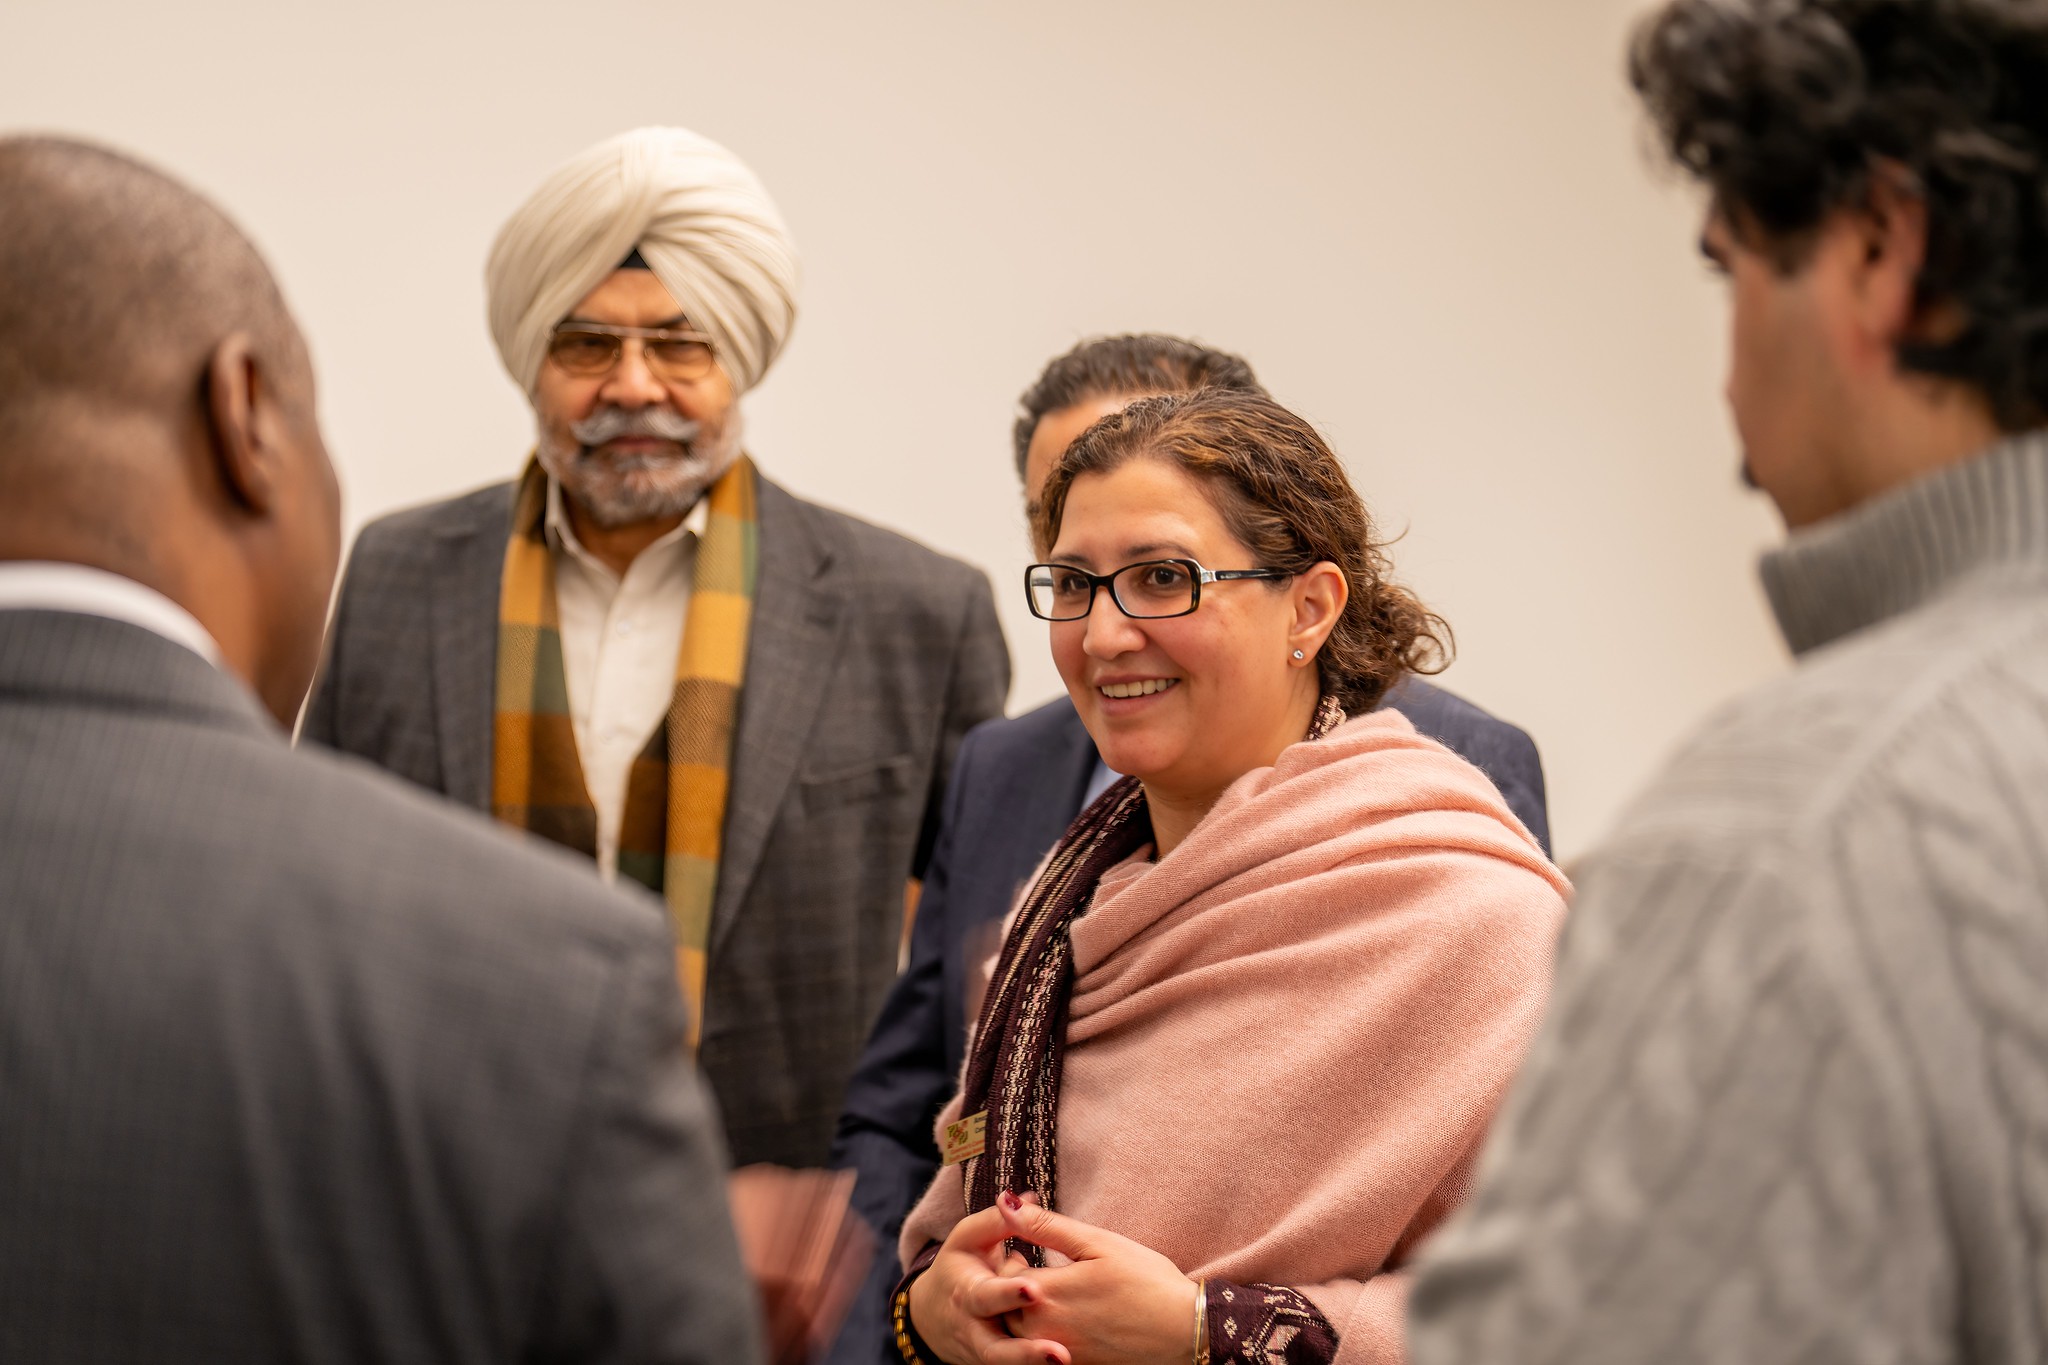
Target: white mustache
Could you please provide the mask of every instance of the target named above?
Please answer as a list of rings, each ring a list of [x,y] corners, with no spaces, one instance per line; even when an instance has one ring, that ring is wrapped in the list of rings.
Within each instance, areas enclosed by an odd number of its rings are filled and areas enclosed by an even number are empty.
[[[570,426],[571,436],[586,450],[626,437],[645,437],[676,442],[687,447],[696,440],[702,429],[701,424],[667,408],[646,408],[634,410],[608,405]]]

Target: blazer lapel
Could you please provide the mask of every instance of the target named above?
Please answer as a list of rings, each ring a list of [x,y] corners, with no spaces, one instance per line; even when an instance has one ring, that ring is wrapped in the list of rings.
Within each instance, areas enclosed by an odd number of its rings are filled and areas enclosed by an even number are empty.
[[[844,604],[844,588],[829,575],[836,551],[820,522],[790,495],[763,477],[759,486],[759,568],[737,724],[710,944],[714,954],[734,922],[758,869],[771,828],[794,777],[835,660]]]
[[[1002,809],[989,815],[1015,832],[995,844],[1009,855],[1002,871],[1006,878],[1005,896],[1013,896],[1084,808],[1082,801],[1099,759],[1095,745],[1071,703],[1059,701],[1059,724],[1036,752],[1016,764],[1016,786],[1005,789]]]
[[[434,577],[432,668],[436,729],[445,794],[458,803],[489,813],[490,777],[500,585],[511,512],[511,491],[509,485],[501,516],[450,529],[442,543],[440,570]]]

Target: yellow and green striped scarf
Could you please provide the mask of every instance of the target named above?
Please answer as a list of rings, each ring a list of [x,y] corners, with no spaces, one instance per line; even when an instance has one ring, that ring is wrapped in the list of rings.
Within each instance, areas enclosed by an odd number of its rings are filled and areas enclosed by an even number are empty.
[[[710,488],[707,526],[696,552],[693,584],[667,720],[632,764],[620,841],[618,872],[663,895],[671,918],[693,1049],[701,1034],[709,934],[718,870],[738,699],[743,680],[759,557],[755,468],[744,455]],[[547,474],[530,460],[520,482],[501,585],[493,751],[492,811],[498,819],[594,857],[596,853],[596,815],[580,765],[569,708],[555,591],[554,562],[545,537]]]

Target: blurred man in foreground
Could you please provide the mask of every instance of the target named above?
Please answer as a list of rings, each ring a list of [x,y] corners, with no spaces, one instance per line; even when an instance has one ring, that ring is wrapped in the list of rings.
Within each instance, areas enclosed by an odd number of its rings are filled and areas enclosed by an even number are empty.
[[[1711,720],[1584,865],[1547,1030],[1498,1129],[1470,1212],[1435,1245],[1412,1302],[1416,1362],[2030,1362],[2048,1358],[2048,1181],[2042,1159],[2048,1095],[2048,490],[2048,10],[2037,4],[1908,0],[1676,0],[1646,23],[1631,74],[1671,155],[1712,190],[1702,244],[1733,296],[1729,399],[1752,481],[1773,497],[1791,534],[1763,563],[1763,582],[1798,667]]]
[[[363,531],[351,559],[305,734],[584,855],[601,875],[638,882],[668,902],[693,1033],[738,1163],[823,1164],[847,1078],[898,965],[907,880],[923,876],[947,772],[962,734],[1002,710],[1010,670],[988,583],[978,571],[886,531],[795,497],[761,474],[743,451],[741,397],[767,374],[795,322],[797,263],[789,232],[759,179],[727,149],[682,128],[641,128],[595,145],[554,172],[500,230],[487,267],[491,328],[504,366],[534,407],[538,447],[516,480],[382,519]]]
[[[759,1350],[754,1308],[727,1214],[718,1128],[689,1063],[668,935],[657,910],[603,889],[568,857],[531,849],[361,766],[289,749],[286,732],[313,672],[339,541],[337,485],[318,430],[306,347],[255,249],[219,212],[159,174],[115,154],[54,139],[0,139],[0,1354],[0,1361],[749,1361]]]

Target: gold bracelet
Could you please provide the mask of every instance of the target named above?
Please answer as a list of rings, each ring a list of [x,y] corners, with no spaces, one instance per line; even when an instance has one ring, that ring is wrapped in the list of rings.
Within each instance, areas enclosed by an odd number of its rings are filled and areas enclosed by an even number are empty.
[[[1206,1279],[1197,1280],[1197,1295],[1195,1303],[1195,1313],[1193,1355],[1193,1365],[1210,1365],[1210,1345],[1208,1336]]]

